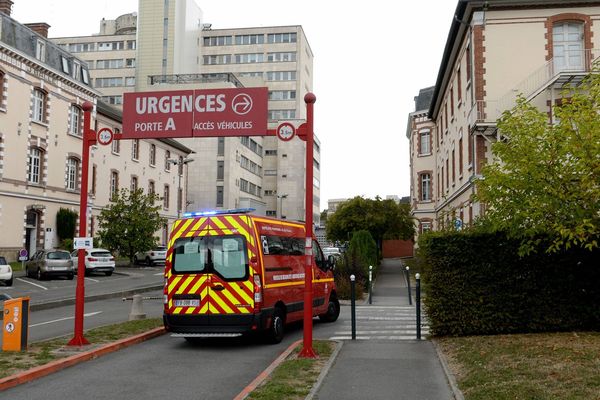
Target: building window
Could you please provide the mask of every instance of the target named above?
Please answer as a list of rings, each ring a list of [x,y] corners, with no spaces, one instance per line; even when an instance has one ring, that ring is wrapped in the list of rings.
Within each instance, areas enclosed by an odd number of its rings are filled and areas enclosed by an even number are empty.
[[[272,110],[268,111],[268,119],[271,120],[278,120],[295,119],[296,115],[296,111],[291,109],[287,109],[289,110]]]
[[[165,163],[164,168],[166,171],[170,171],[171,166],[170,159],[170,151],[166,150],[165,152],[165,156],[164,163]]]
[[[151,180],[149,182],[148,190],[148,194],[150,195],[154,195],[155,193],[155,182]]]
[[[116,87],[123,86],[123,78],[121,77],[108,77],[104,78],[96,78],[95,81],[95,85],[97,88],[112,87]]]
[[[68,190],[77,190],[78,186],[79,160],[73,157],[69,157],[67,160],[67,179],[66,186]]]
[[[28,178],[28,182],[34,184],[40,184],[40,176],[42,159],[43,153],[39,148],[34,147],[30,149],[29,157]]]
[[[452,149],[451,155],[452,159],[452,179],[453,185],[455,182],[455,174],[456,168],[455,149]]]
[[[150,146],[149,163],[151,166],[155,166],[156,158],[156,146],[155,144],[151,144]]]
[[[266,76],[266,80],[269,81],[295,81],[296,79],[296,71],[267,71]]]
[[[296,43],[297,39],[297,34],[295,33],[279,33],[277,34],[268,34],[268,43]]]
[[[138,177],[136,176],[131,176],[130,189],[130,191],[134,191],[138,189]]]
[[[169,185],[164,185],[163,200],[163,206],[165,210],[169,208]]]
[[[6,76],[4,72],[2,71],[0,71],[0,109],[4,109],[4,97],[5,93],[4,92],[5,76]]]
[[[113,154],[119,154],[120,152],[120,140],[113,140],[111,144],[111,150]],[[113,130],[115,134],[120,133],[120,130],[117,128],[113,129]]]
[[[46,54],[46,46],[45,42],[41,40],[37,40],[36,43],[36,59],[41,60],[39,61],[45,62]]]
[[[139,139],[134,139],[132,142],[132,159],[136,161],[139,160],[139,149],[140,143]]]
[[[111,199],[116,196],[118,195],[119,187],[119,176],[117,171],[111,171],[110,182],[110,195]]]
[[[216,197],[216,206],[219,207],[223,207],[224,205],[224,190],[223,186],[217,186]]]
[[[82,136],[81,124],[81,120],[82,110],[78,106],[73,104],[70,108],[69,117],[69,133],[78,136]]]
[[[129,58],[125,59],[125,66],[128,68],[132,68],[136,67],[136,59],[134,58]]]
[[[420,132],[420,143],[419,154],[422,155],[427,155],[431,154],[431,134],[429,129],[425,129],[421,131]]]
[[[224,180],[224,161],[217,161],[217,180],[221,181]]]
[[[277,150],[265,150],[265,156],[276,156],[277,154]]]
[[[204,37],[203,42],[204,40],[204,46],[217,46],[232,45],[233,41],[232,36],[213,36],[211,37]]]
[[[112,95],[110,96],[102,96],[101,99],[103,101],[106,103],[113,105],[122,105],[122,96],[120,95]]]
[[[458,162],[459,168],[459,176],[462,176],[463,172],[463,141],[462,136],[459,140],[458,150],[459,158]]]
[[[264,54],[262,53],[246,53],[244,54],[236,54],[235,57],[235,62],[238,63],[260,63],[264,62]]]
[[[297,99],[296,98],[296,91],[294,90],[277,90],[273,91],[269,91],[269,100],[272,101],[293,100]]]
[[[224,137],[220,137],[218,138],[218,142],[217,155],[220,156],[224,156],[225,150],[225,139]]]
[[[94,164],[92,167],[92,177],[91,188],[91,192],[94,196],[96,193],[97,173],[97,166]]]
[[[232,58],[231,54],[223,54],[219,55],[207,55],[203,56],[203,63],[206,65],[214,65],[231,64],[232,60]]]
[[[420,175],[420,179],[421,195],[420,197],[421,201],[430,201],[431,199],[431,175],[428,173],[424,173]]]
[[[264,35],[262,34],[254,34],[250,35],[236,35],[235,38],[235,44],[238,45],[242,45],[263,44],[264,42]]]
[[[270,62],[292,62],[296,61],[296,52],[272,52],[267,54],[267,60]]]
[[[462,83],[461,72],[461,68],[459,67],[457,71],[457,95],[459,103],[459,107],[460,107],[462,96]]]
[[[273,217],[277,217],[277,211],[273,210],[266,210],[266,216]]]
[[[420,233],[422,234],[428,232],[432,230],[432,223],[429,221],[421,221],[420,224]]]
[[[569,22],[554,23],[552,33],[553,46],[554,68],[554,72],[567,71],[580,71],[584,70],[584,31],[582,23],[569,21]]]
[[[120,69],[124,67],[124,60],[122,59],[105,59],[103,60],[97,60],[96,63],[96,68],[99,69]]]
[[[33,121],[38,122],[45,123],[46,121],[47,94],[43,90],[35,88],[33,92],[33,108],[32,117]]]

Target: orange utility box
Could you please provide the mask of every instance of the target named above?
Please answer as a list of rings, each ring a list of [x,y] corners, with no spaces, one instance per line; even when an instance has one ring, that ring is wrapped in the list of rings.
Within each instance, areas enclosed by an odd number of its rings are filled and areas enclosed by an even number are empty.
[[[2,351],[21,351],[27,349],[28,341],[28,323],[29,305],[30,297],[22,297],[6,300],[4,304],[2,327],[3,334]]]

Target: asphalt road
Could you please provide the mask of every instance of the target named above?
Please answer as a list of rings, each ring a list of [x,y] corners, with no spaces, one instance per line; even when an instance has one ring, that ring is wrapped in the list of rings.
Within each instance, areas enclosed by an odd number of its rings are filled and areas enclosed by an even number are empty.
[[[275,345],[266,344],[255,338],[205,340],[198,344],[190,344],[181,338],[172,338],[168,334],[148,341],[63,370],[37,380],[3,391],[1,397],[13,400],[32,399],[56,400],[88,398],[95,399],[113,399],[144,400],[169,398],[174,399],[232,399],[275,360],[280,353],[294,341],[302,338],[302,324],[290,325],[282,343]],[[332,325],[314,320],[314,338],[328,338],[349,314],[348,307],[343,307],[344,317]]]

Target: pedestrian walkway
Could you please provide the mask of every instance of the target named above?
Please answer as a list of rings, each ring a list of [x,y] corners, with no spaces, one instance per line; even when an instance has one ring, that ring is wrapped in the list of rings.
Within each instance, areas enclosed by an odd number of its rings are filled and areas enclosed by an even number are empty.
[[[356,307],[356,340],[416,340],[416,318],[414,306],[386,306],[362,305]],[[350,340],[352,334],[351,321],[347,321],[339,325],[338,329],[330,339],[333,340]],[[429,332],[427,321],[422,318],[421,331],[422,336],[426,336]]]
[[[442,366],[432,343],[427,340],[416,340],[416,327],[415,306],[409,304],[403,263],[398,259],[385,259],[380,267],[373,292],[372,304],[360,304],[356,310],[357,340],[351,340],[351,327],[349,322],[341,325],[331,338],[345,341],[334,363],[317,391],[315,398],[323,400],[381,399],[408,400],[448,400],[454,398]],[[428,333],[426,323],[422,329],[423,338]]]

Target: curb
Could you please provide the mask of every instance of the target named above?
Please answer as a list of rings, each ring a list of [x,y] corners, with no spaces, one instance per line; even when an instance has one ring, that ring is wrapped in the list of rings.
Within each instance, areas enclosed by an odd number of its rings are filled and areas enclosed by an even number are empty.
[[[446,379],[450,386],[453,393],[454,400],[464,400],[464,396],[458,386],[454,376],[451,372],[446,359],[441,350],[436,340],[432,339],[430,341],[433,345],[437,354],[439,360],[445,375]]]
[[[281,353],[273,362],[240,392],[233,400],[243,400],[254,390],[268,378],[275,368],[277,368],[288,356],[297,346],[298,344],[302,343],[303,339],[299,339],[291,344],[288,348]]]
[[[343,341],[336,340],[336,347],[330,357],[327,363],[322,370],[320,374],[308,395],[306,396],[305,400],[312,400],[319,390],[323,382],[329,371],[333,365],[339,354],[343,345]]]
[[[93,359],[142,342],[162,335],[166,333],[163,326],[149,331],[102,346],[101,347],[68,357],[62,358],[41,366],[0,379],[0,392],[10,388],[42,377],[85,361]]]

